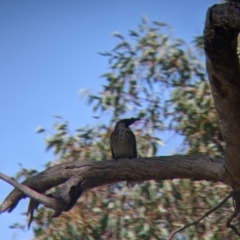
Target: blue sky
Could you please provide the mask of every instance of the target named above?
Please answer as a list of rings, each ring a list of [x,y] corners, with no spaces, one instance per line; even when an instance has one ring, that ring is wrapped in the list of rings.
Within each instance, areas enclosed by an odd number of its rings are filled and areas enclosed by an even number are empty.
[[[175,36],[189,42],[196,36],[202,33],[207,8],[218,2],[211,0],[130,0],[90,0],[86,1],[80,0],[65,1],[61,0],[44,1],[28,0],[0,0],[0,7],[0,104],[1,172],[13,177],[19,169],[18,163],[22,163],[24,167],[41,170],[46,162],[53,159],[52,154],[45,151],[43,136],[35,134],[34,130],[39,125],[50,129],[54,121],[52,115],[60,115],[70,122],[71,128],[75,128],[90,123],[95,124],[97,120],[92,118],[91,108],[85,102],[80,99],[78,92],[79,88],[86,88],[97,92],[105,81],[98,77],[107,70],[107,59],[96,53],[100,51],[110,50],[118,41],[110,35],[116,30],[126,35],[130,29],[136,29],[137,25],[141,20],[141,15],[146,15],[150,21],[156,20],[167,23],[173,27]],[[5,213],[0,216],[1,233],[5,239],[15,239],[20,240],[31,239],[33,233],[13,230],[7,228],[12,222],[25,222],[25,216],[20,214],[26,210],[27,200],[21,202],[11,214]],[[2,201],[12,188],[0,180],[0,201]]]

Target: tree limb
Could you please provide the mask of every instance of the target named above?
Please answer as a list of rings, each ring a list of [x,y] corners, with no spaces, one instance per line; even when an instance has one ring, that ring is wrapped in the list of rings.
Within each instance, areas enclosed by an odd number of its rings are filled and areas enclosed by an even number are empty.
[[[57,210],[58,209],[57,204],[59,204],[59,202],[54,199],[55,198],[50,198],[38,193],[39,192],[37,192],[22,184],[20,184],[14,180],[14,179],[7,176],[2,173],[0,173],[0,179],[4,180],[5,181],[10,184],[23,193],[33,199],[37,200],[47,207]],[[60,208],[62,204],[60,202],[60,206]]]
[[[225,150],[226,168],[232,176],[236,186],[240,185],[240,74],[239,61],[237,53],[238,34],[240,30],[240,9],[238,4],[231,4],[230,3],[215,5],[208,9],[204,32],[204,40],[206,56],[206,62],[208,74],[215,105],[218,115],[221,131],[226,144]]]
[[[15,189],[11,192],[0,206],[0,212],[6,211],[11,212],[17,205],[19,201],[27,195],[47,206],[54,209],[58,209],[58,216],[63,211],[67,211],[71,209],[83,192],[89,189],[100,186],[105,184],[109,184],[127,180],[141,181],[148,180],[160,180],[182,178],[196,180],[221,181],[231,186],[231,179],[225,169],[223,160],[213,161],[208,157],[201,155],[174,155],[172,156],[164,156],[151,158],[131,159],[123,159],[116,161],[112,160],[108,161],[73,161],[53,166],[42,172],[22,182],[22,184],[40,193],[44,193],[48,190],[61,184],[63,184],[57,192],[47,195],[56,200],[56,205],[52,206],[49,202],[37,197],[33,193],[31,196],[22,188],[18,187],[19,190]],[[29,213],[33,212],[34,208],[29,207]]]

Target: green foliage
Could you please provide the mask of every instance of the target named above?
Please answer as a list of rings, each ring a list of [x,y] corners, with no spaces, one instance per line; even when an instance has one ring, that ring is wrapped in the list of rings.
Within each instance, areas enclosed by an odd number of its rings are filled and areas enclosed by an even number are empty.
[[[143,17],[142,21],[137,30],[130,30],[127,38],[115,31],[114,36],[120,40],[116,47],[111,50],[100,54],[108,58],[110,70],[102,75],[105,81],[102,91],[98,94],[88,94],[87,99],[98,119],[104,112],[110,116],[109,123],[78,128],[73,134],[69,132],[69,123],[60,118],[54,126],[55,132],[46,136],[47,150],[53,150],[58,160],[54,164],[75,159],[90,159],[101,160],[110,158],[109,139],[113,126],[117,119],[127,116],[141,117],[141,123],[133,128],[137,139],[139,156],[153,156],[161,152],[160,146],[162,145],[161,134],[166,131],[170,131],[182,137],[181,151],[185,153],[206,153],[212,157],[222,156],[224,144],[219,128],[209,86],[206,77],[206,71],[194,48],[185,44],[182,40],[173,38],[171,30],[166,24],[159,22],[148,23],[147,17]],[[49,224],[49,211],[44,208],[40,208],[36,217],[34,231],[36,239],[159,239],[165,239],[174,229],[199,217],[206,211],[214,206],[228,193],[229,189],[220,183],[216,184],[203,181],[199,182],[193,182],[189,180],[147,181],[144,185],[138,186],[132,190],[126,189],[125,182],[95,189],[84,194],[74,208]],[[177,239],[232,239],[234,233],[228,231],[225,226],[226,219],[232,210],[230,201],[223,207],[196,226],[189,228],[177,235]],[[195,39],[195,44],[201,49],[200,37]],[[37,131],[46,134],[42,127]]]

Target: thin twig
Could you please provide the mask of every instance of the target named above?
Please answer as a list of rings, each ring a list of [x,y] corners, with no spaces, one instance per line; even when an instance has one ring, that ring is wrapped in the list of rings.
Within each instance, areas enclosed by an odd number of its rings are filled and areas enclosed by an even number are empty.
[[[234,212],[228,220],[226,224],[227,227],[232,229],[239,237],[240,235],[237,229],[234,225],[231,224],[231,222],[233,219],[233,218],[237,216],[237,211],[235,210]]]
[[[171,240],[172,239],[174,235],[183,230],[193,225],[195,225],[199,223],[199,222],[210,214],[215,211],[223,205],[227,200],[233,196],[234,192],[232,192],[228,194],[219,204],[208,211],[201,217],[197,220],[190,223],[184,225],[184,226],[177,229],[171,233],[167,239],[167,240]]]
[[[239,202],[237,198],[239,195],[240,191],[235,191],[237,192],[233,192],[233,205],[235,210],[231,216],[228,220],[226,224],[227,227],[232,229],[236,234],[236,235],[240,236],[240,234],[235,226],[236,225],[231,224],[231,223],[233,219],[234,218],[238,215],[239,211],[239,207],[237,207],[239,204]],[[237,225],[239,225],[238,223]]]

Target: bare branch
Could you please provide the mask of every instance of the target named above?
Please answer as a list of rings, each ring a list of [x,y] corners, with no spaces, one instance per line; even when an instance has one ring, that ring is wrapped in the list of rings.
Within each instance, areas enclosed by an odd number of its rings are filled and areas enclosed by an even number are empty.
[[[233,213],[229,219],[228,220],[226,224],[227,227],[232,229],[236,234],[236,235],[240,236],[240,234],[236,227],[235,226],[235,225],[231,224],[232,220],[236,217],[236,219],[239,213],[240,207],[240,201],[239,196],[240,190],[237,191],[234,191],[233,194],[233,199],[234,209],[235,209]],[[239,220],[238,218],[238,223],[237,225],[239,225]]]
[[[175,234],[176,235],[179,232],[189,227],[197,224],[203,219],[222,206],[227,200],[233,196],[233,192],[232,192],[226,196],[220,203],[208,211],[197,220],[190,223],[184,225],[184,226],[177,229],[171,233],[167,239],[167,240],[171,240]]]
[[[58,204],[62,201],[61,211],[67,211],[71,209],[83,192],[89,189],[103,185],[128,180],[142,181],[147,180],[163,180],[168,179],[183,178],[195,180],[199,180],[220,181],[225,183],[231,185],[230,177],[225,169],[223,160],[213,161],[208,157],[201,155],[192,155],[188,156],[180,155],[166,156],[150,158],[132,159],[124,159],[116,161],[74,161],[61,164],[52,167],[26,180],[22,184],[40,193],[44,193],[53,187],[63,184],[59,190],[49,196],[56,199]],[[26,197],[26,195],[30,196],[28,193],[21,190],[23,188],[19,188],[12,191],[0,206],[0,212],[6,211],[11,212],[16,206],[21,199]],[[31,197],[38,200],[43,204],[56,210],[56,208],[52,206],[46,201],[49,197],[36,197],[35,192]],[[31,214],[36,207],[32,202],[28,212]]]
[[[235,226],[231,224],[232,220],[237,216],[238,212],[235,210],[232,214],[230,218],[228,220],[226,224],[227,227],[232,229],[236,234],[236,235],[240,236],[240,234]]]
[[[2,173],[0,173],[0,178],[10,184],[23,193],[27,195],[27,196],[40,202],[45,206],[56,210],[62,205],[61,202],[60,202],[53,198],[48,197],[37,192],[22,184],[20,184],[14,180],[14,179],[7,176]]]

